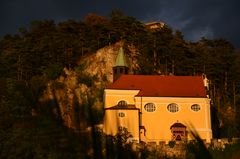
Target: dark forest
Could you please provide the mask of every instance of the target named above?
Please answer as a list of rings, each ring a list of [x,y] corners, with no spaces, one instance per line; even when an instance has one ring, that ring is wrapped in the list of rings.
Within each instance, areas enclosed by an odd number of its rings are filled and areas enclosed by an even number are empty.
[[[230,43],[224,39],[209,39],[203,38],[196,42],[185,41],[181,31],[171,29],[169,25],[165,25],[161,28],[152,30],[146,28],[144,24],[133,17],[126,16],[120,12],[113,11],[109,18],[91,14],[86,15],[83,20],[70,20],[57,23],[52,20],[33,21],[28,28],[19,28],[19,34],[13,35],[9,34],[0,39],[0,134],[0,158],[95,158],[114,158],[117,156],[102,156],[101,150],[104,145],[99,144],[94,137],[101,138],[102,134],[96,133],[88,135],[77,133],[61,124],[61,119],[52,112],[53,107],[56,107],[56,103],[51,105],[39,103],[39,99],[46,88],[48,82],[56,79],[63,74],[63,68],[73,69],[78,66],[78,61],[93,54],[99,49],[113,44],[119,41],[124,41],[125,46],[130,45],[134,46],[139,52],[137,60],[140,67],[132,71],[137,74],[187,75],[200,75],[205,74],[210,82],[210,96],[212,100],[212,126],[214,138],[228,138],[239,137],[240,131],[240,55],[239,50]],[[124,149],[120,146],[120,150],[124,153],[131,154],[133,158],[137,156],[128,150]],[[130,56],[131,52],[124,46],[126,54]],[[33,110],[37,111],[38,116],[34,116],[32,112]],[[97,151],[89,152],[90,147]],[[87,122],[91,126],[95,124],[94,122]],[[102,115],[97,122],[101,122]],[[91,101],[87,102],[90,106]]]

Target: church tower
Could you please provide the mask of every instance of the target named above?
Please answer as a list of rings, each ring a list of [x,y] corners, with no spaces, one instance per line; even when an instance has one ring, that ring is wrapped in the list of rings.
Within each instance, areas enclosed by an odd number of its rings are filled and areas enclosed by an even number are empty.
[[[128,67],[125,57],[124,52],[122,47],[120,47],[115,63],[113,67],[113,82],[117,80],[122,74],[128,74]]]

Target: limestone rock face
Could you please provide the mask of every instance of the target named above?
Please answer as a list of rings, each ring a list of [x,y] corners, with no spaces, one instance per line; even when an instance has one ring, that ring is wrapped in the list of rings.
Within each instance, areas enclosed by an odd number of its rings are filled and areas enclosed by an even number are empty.
[[[97,51],[96,54],[94,54],[85,58],[78,62],[81,64],[85,65],[85,71],[90,74],[95,75],[99,78],[105,77],[106,78],[108,82],[112,82],[113,77],[113,73],[112,68],[115,62],[118,52],[119,48],[124,44],[121,42],[119,42],[114,45],[106,47],[103,48]]]
[[[77,62],[79,66],[76,66],[74,70],[69,70],[66,68],[64,68],[63,73],[64,75],[60,76],[57,80],[49,82],[47,88],[44,93],[40,101],[43,102],[54,101],[55,105],[53,113],[60,117],[64,125],[75,130],[82,131],[86,130],[89,123],[93,119],[95,123],[100,121],[95,121],[96,116],[101,116],[103,113],[103,89],[109,84],[113,81],[113,72],[112,68],[114,64],[120,47],[123,46],[123,42],[118,42],[116,44],[99,49],[97,52],[89,56],[82,58]],[[138,67],[136,58],[137,54],[137,50],[132,46],[128,46],[129,53],[127,51],[126,58],[129,63],[129,68],[130,72]]]

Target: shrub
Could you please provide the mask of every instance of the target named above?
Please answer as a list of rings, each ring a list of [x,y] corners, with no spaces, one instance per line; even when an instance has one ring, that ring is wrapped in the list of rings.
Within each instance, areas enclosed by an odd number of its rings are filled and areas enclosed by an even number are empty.
[[[86,65],[87,64],[82,63],[84,64],[79,64],[79,65],[75,67],[75,71],[77,72],[81,72],[85,69]]]
[[[89,74],[83,73],[79,75],[77,79],[78,83],[82,83],[88,85],[86,86],[91,87],[94,83],[94,82],[97,78],[97,76],[92,76]]]
[[[169,141],[168,145],[169,145],[170,148],[173,148],[175,146],[176,142],[174,141]]]
[[[63,67],[59,64],[55,63],[56,64],[49,64],[45,71],[44,71],[48,78],[53,80],[60,76],[62,72]]]
[[[52,84],[53,89],[64,89],[65,85],[64,83],[56,81],[55,80]]]

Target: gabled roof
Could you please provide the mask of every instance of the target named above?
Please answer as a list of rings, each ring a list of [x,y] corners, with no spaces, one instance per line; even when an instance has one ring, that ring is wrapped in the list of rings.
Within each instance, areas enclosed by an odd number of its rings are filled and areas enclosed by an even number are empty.
[[[114,63],[114,67],[119,66],[123,66],[128,67],[125,57],[124,52],[122,47],[120,47],[116,60],[115,65]]]
[[[131,90],[140,90],[137,96],[159,97],[206,97],[206,93],[202,77],[200,76],[170,76],[148,75],[122,75],[120,78],[110,85],[107,89]]]
[[[138,107],[137,109],[135,105],[129,105],[123,106],[115,105],[117,106],[113,106],[109,108],[104,109],[106,110],[111,109],[124,109],[122,110],[127,109],[134,109],[138,110]]]

